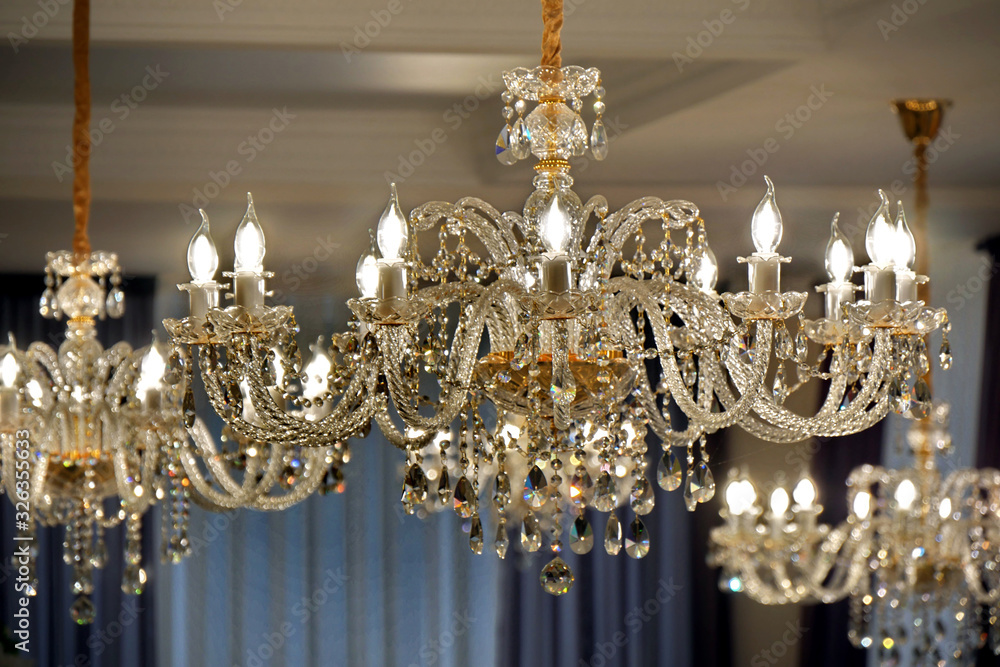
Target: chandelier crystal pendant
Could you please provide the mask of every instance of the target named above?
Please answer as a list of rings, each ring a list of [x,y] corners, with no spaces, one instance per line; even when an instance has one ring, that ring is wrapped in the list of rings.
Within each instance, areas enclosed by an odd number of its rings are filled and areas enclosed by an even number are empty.
[[[916,656],[927,664],[971,665],[988,636],[990,650],[1000,655],[1000,526],[996,516],[1000,500],[1000,470],[958,469],[944,476],[937,461],[953,449],[947,429],[948,405],[936,404],[930,420],[912,422],[906,438],[914,456],[911,466],[896,471],[866,464],[852,471],[847,482],[848,520],[834,526],[816,522],[821,510],[814,481],[807,477],[800,478],[790,497],[786,488],[775,487],[764,504],[751,481],[734,472],[726,487],[725,525],[711,530],[709,563],[722,568],[720,588],[743,593],[763,604],[814,602],[828,603],[850,598],[849,640],[855,646],[877,650],[881,665],[903,664]]]
[[[592,510],[610,514],[604,526],[604,549],[640,559],[649,552],[649,535],[642,519],[655,503],[647,462],[647,435],[651,432],[663,445],[656,481],[666,490],[681,488],[689,510],[716,492],[704,435],[734,425],[775,443],[846,434],[868,428],[900,403],[908,368],[926,357],[925,335],[947,321],[945,311],[928,308],[903,286],[893,250],[906,225],[890,220],[885,200],[868,231],[878,255],[866,269],[865,299],[854,303],[853,252],[834,222],[828,261],[832,281],[825,286],[826,318],[812,322],[801,318],[806,293],[780,291],[782,221],[772,181],[751,220],[755,252],[748,259],[749,291],[719,296],[714,290],[719,270],[696,205],[645,196],[612,213],[601,195],[584,202],[574,191],[569,160],[588,151],[599,161],[607,155],[604,90],[599,70],[560,66],[561,2],[546,0],[542,66],[505,72],[504,125],[496,144],[498,160],[507,165],[535,156],[534,188],[521,212],[501,212],[478,198],[426,203],[403,216],[394,186],[370,251],[357,263],[360,297],[349,302],[376,353],[367,358],[394,410],[377,410],[372,416],[390,442],[408,452],[401,502],[411,512],[428,499],[428,470],[423,451],[433,441],[443,453],[431,460],[458,459],[459,470],[435,473],[435,479],[455,481],[452,491],[438,490],[470,524],[470,547],[481,553],[485,535],[481,515],[492,509],[496,515],[494,549],[503,558],[511,522],[519,523],[525,551],[541,549],[543,525],[554,557],[542,570],[542,587],[556,595],[569,591],[575,577],[561,557],[566,527],[570,549],[581,554],[593,548]],[[827,396],[815,416],[801,417],[782,405],[791,393],[813,378],[827,383]],[[595,117],[589,133],[581,111],[591,95]],[[486,468],[496,468],[492,492],[479,486]],[[614,510],[627,502],[633,515],[624,528]],[[436,232],[437,247],[423,256],[417,246]],[[440,388],[434,402],[423,396],[432,381]],[[671,420],[679,411],[685,418],[679,430]],[[811,357],[810,341],[822,351]]]

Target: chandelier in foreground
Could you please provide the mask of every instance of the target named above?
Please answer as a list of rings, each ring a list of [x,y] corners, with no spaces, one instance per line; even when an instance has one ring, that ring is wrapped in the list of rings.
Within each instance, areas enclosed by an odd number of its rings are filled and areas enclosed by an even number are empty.
[[[784,487],[774,488],[765,507],[750,480],[735,476],[726,486],[726,525],[712,530],[710,563],[722,567],[721,588],[744,593],[764,605],[813,601],[827,603],[850,597],[849,639],[854,646],[877,649],[881,664],[972,665],[977,651],[987,640],[994,653],[1000,652],[1000,470],[959,469],[944,476],[937,463],[952,447],[947,428],[948,405],[936,404],[931,420],[913,422],[906,436],[914,457],[911,466],[897,471],[869,465],[854,469],[847,480],[848,519],[837,526],[816,523],[822,508],[817,502],[816,485],[807,477],[801,478],[790,495]]]
[[[642,519],[655,505],[647,454],[648,435],[655,436],[664,449],[656,475],[661,488],[682,490],[689,510],[715,494],[704,435],[734,424],[767,441],[788,442],[853,433],[879,421],[890,410],[929,411],[930,392],[908,370],[927,361],[926,335],[946,322],[946,313],[917,301],[913,240],[901,208],[893,221],[885,195],[867,233],[864,299],[855,302],[853,249],[834,221],[827,255],[826,318],[809,322],[801,317],[806,293],[780,290],[782,220],[772,182],[752,217],[752,235],[757,251],[748,257],[749,290],[720,296],[714,291],[718,268],[696,205],[646,196],[613,213],[601,195],[583,202],[573,189],[569,160],[588,151],[603,160],[609,146],[603,121],[605,91],[599,70],[560,66],[561,3],[546,1],[542,66],[505,72],[504,126],[497,140],[497,156],[504,165],[535,156],[534,188],[521,212],[501,212],[480,199],[427,203],[403,216],[394,186],[370,252],[358,262],[357,279],[361,297],[350,302],[363,334],[363,364],[385,406],[372,416],[391,443],[408,451],[402,502],[411,511],[435,494],[469,522],[470,547],[479,554],[491,533],[495,551],[503,558],[509,545],[508,522],[519,523],[522,548],[531,553],[547,542],[555,557],[542,569],[542,586],[553,595],[569,591],[575,576],[559,554],[567,546],[577,554],[593,549],[593,510],[609,514],[604,526],[604,549],[642,559],[649,551],[649,535]],[[788,396],[812,379],[826,383],[826,397],[816,415],[801,417],[783,406]],[[593,95],[595,119],[589,131],[582,116],[583,100]],[[624,529],[615,509],[627,501],[633,514]],[[494,468],[492,489],[481,488],[482,471]],[[496,518],[488,534],[482,519],[491,510]],[[431,442],[440,455],[424,458]],[[420,240],[433,246],[421,253]]]

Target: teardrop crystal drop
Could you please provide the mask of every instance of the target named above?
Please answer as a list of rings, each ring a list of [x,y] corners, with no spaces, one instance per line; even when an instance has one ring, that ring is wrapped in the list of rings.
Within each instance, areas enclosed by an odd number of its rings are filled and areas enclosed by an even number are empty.
[[[143,592],[146,576],[145,571],[137,564],[128,564],[124,570],[122,584],[121,588],[124,593],[132,595],[138,595]]]
[[[501,163],[507,166],[514,164],[517,160],[514,150],[512,150],[512,129],[510,125],[506,124],[499,134],[496,143],[496,157]]]
[[[570,549],[577,554],[585,554],[591,551],[594,542],[593,531],[591,525],[584,515],[580,514],[574,521],[570,529]]]
[[[616,488],[615,483],[610,473],[606,471],[599,476],[595,487],[595,491],[593,501],[593,506],[598,510],[604,512],[610,512],[616,507],[617,503]]]
[[[498,525],[494,545],[495,551],[500,559],[504,559],[506,555],[509,544],[509,539],[507,535],[505,522],[501,521]]]
[[[463,518],[468,518],[473,515],[475,508],[475,500],[472,486],[468,479],[463,475],[458,481],[455,487],[453,495],[453,506],[456,513]]]
[[[547,490],[548,482],[543,471],[536,465],[531,468],[525,480],[523,495],[524,500],[534,509],[538,509],[544,506],[548,499],[548,492]]]
[[[686,508],[689,512],[694,511],[697,505],[697,501],[694,495],[694,488],[695,490],[693,470],[689,469],[684,487],[683,496]]]
[[[629,531],[625,541],[625,547],[627,555],[636,559],[640,559],[644,557],[648,554],[650,546],[649,541],[649,536],[644,524],[639,517],[635,517],[633,521],[630,525]]]
[[[577,115],[573,123],[572,134],[572,145],[573,155],[580,156],[584,154],[588,148],[586,127],[582,118]]]
[[[46,318],[53,318],[57,307],[56,296],[54,291],[48,286],[43,292],[39,302],[39,313]]]
[[[571,501],[578,505],[585,505],[589,497],[594,485],[592,478],[583,466],[579,466],[570,481],[569,495]]]
[[[910,409],[910,416],[915,419],[926,419],[930,414],[932,403],[931,391],[926,381],[922,377],[914,384],[913,396]]]
[[[537,519],[532,512],[528,511],[525,515],[521,527],[521,543],[524,550],[528,552],[535,552],[540,548],[542,539],[540,527]]]
[[[543,589],[550,594],[558,596],[567,593],[572,587],[575,580],[571,569],[561,558],[557,556],[550,561],[542,570],[540,577],[540,581]]]
[[[714,497],[715,491],[715,483],[713,474],[707,464],[703,460],[695,466],[694,474],[692,478],[692,489],[691,494],[694,500],[699,503],[704,503]]]
[[[412,464],[404,477],[403,491],[401,500],[408,511],[412,513],[413,508],[417,505],[422,503],[426,500],[427,492],[427,484],[426,477],[421,467],[417,464]]]
[[[497,476],[495,480],[493,500],[498,509],[502,509],[510,503],[510,484],[508,475],[504,472],[500,472]]]
[[[651,484],[645,477],[641,477],[636,481],[631,490],[630,504],[634,512],[638,515],[645,515],[651,512],[655,503],[655,499]]]
[[[680,487],[683,479],[683,472],[680,458],[676,456],[671,448],[663,454],[659,463],[657,471],[657,478],[659,486],[668,491],[673,491]]]
[[[190,385],[186,387],[182,402],[182,407],[184,424],[187,429],[193,427],[197,415],[194,394],[191,386]]]
[[[940,349],[939,356],[940,367],[944,370],[949,370],[952,365],[952,355],[950,343],[946,338],[942,340],[942,342]]]
[[[602,121],[598,119],[593,125],[590,142],[591,150],[595,159],[599,161],[605,159],[608,153],[608,141],[606,129]]]
[[[124,300],[124,293],[117,285],[108,292],[106,300],[106,312],[109,317],[117,319],[122,317],[125,309]]]
[[[609,516],[606,526],[604,541],[605,550],[608,554],[617,555],[620,551],[622,547],[622,531],[621,526],[616,514],[612,513]]]
[[[71,607],[71,617],[73,621],[80,625],[86,625],[91,624],[95,620],[96,612],[95,606],[87,596],[80,596],[74,602]]]
[[[450,478],[446,467],[442,466],[439,476],[439,481],[437,491],[438,499],[442,505],[447,505],[450,501],[452,497],[452,493],[450,485]]]
[[[482,553],[484,542],[483,527],[479,515],[475,514],[472,518],[470,528],[470,548],[475,554],[479,555]]]
[[[891,382],[888,392],[889,404],[890,408],[898,414],[904,414],[909,410],[911,403],[910,391],[907,383],[897,376]]]

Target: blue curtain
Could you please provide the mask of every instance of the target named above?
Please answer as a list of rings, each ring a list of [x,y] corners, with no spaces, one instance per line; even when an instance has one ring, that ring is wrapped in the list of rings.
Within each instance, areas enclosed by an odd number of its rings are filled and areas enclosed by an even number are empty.
[[[47,528],[38,530],[36,570],[39,582],[39,593],[29,602],[30,624],[30,652],[26,656],[15,651],[9,634],[20,595],[14,591],[16,572],[9,560],[15,544],[13,505],[5,498],[0,513],[0,538],[3,542],[0,570],[0,610],[3,620],[3,660],[14,654],[40,665],[64,665],[76,667],[95,665],[151,665],[157,649],[152,612],[157,584],[154,576],[141,596],[124,595],[121,590],[123,540],[121,529],[106,532],[109,556],[107,566],[95,573],[93,600],[97,609],[96,621],[90,626],[78,626],[71,620],[69,609],[75,598],[70,590],[71,572],[62,559],[64,532],[61,528]],[[56,349],[62,340],[65,323],[42,318],[38,313],[38,300],[44,288],[42,275],[3,275],[0,279],[4,287],[0,300],[0,332],[13,332],[21,349],[36,341],[44,342]],[[126,277],[123,287],[126,294],[126,313],[123,319],[98,323],[98,337],[105,346],[124,339],[135,347],[148,344],[153,326],[153,296],[156,282],[151,278]],[[144,521],[143,558],[148,571],[155,572],[157,557],[158,513],[148,513]]]

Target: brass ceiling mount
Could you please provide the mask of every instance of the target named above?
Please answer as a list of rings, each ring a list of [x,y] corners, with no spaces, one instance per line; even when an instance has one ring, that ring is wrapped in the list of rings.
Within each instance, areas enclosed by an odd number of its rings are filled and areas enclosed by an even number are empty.
[[[891,102],[893,110],[899,115],[904,132],[910,141],[916,144],[928,144],[936,137],[942,122],[945,109],[952,107],[952,101],[947,99],[896,99]]]

